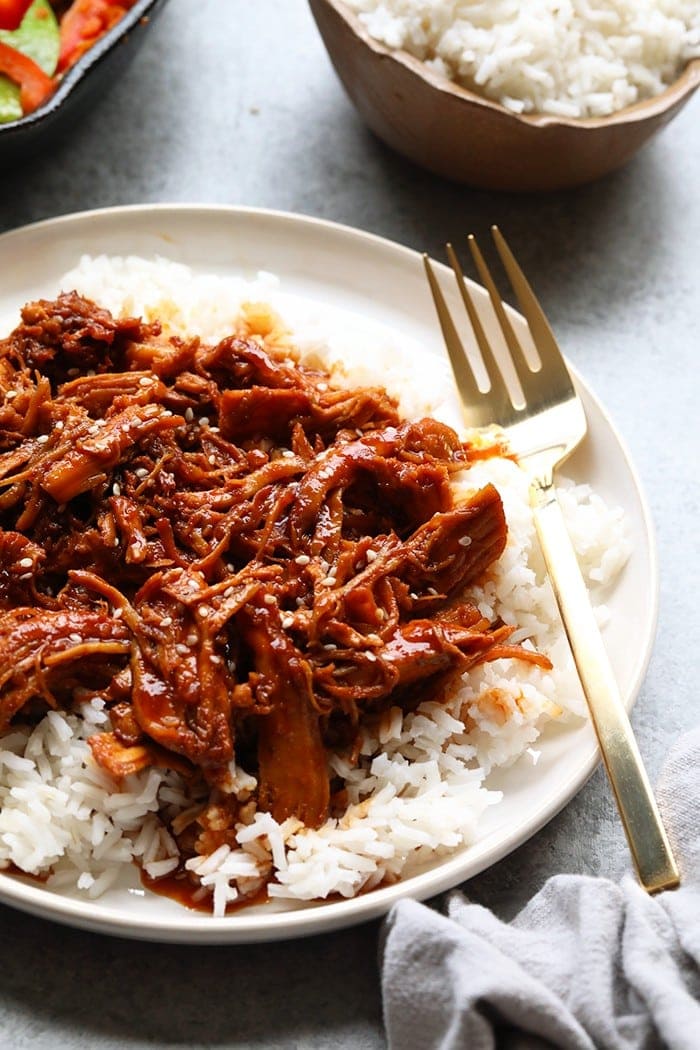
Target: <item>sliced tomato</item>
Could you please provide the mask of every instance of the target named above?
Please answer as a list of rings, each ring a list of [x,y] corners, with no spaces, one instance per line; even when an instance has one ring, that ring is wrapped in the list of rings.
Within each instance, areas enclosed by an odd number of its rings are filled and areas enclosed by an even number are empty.
[[[36,109],[53,93],[55,86],[53,79],[46,74],[36,62],[16,49],[0,42],[0,74],[4,74],[20,87],[20,100],[23,113],[27,114],[32,112]]]
[[[33,0],[0,0],[0,30],[8,30],[13,31],[18,28],[27,10],[31,4]]]
[[[61,20],[60,25],[61,45],[57,71],[63,72],[73,64],[132,7],[135,0],[75,0]]]

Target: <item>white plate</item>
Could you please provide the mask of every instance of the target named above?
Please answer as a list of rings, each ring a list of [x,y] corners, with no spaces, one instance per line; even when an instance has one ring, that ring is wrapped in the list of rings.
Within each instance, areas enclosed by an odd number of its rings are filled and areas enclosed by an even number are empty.
[[[203,271],[254,277],[259,270],[271,270],[282,278],[284,290],[317,300],[337,311],[339,320],[381,329],[385,325],[425,352],[445,357],[418,253],[357,230],[301,216],[238,208],[163,205],[111,209],[68,216],[28,227],[0,236],[0,322],[13,323],[17,307],[33,297],[54,293],[60,275],[75,266],[81,253],[163,255]],[[280,939],[329,931],[380,916],[401,896],[424,899],[463,882],[507,855],[549,821],[585,783],[600,757],[589,725],[549,727],[538,744],[542,754],[536,768],[527,757],[489,779],[488,785],[506,792],[502,803],[486,812],[477,842],[405,881],[349,900],[297,906],[265,904],[219,919],[185,909],[169,899],[140,890],[138,878],[94,902],[52,892],[26,880],[0,874],[0,901],[43,917],[92,930],[144,939],[196,943],[230,943]],[[646,502],[622,441],[594,395],[579,381],[590,427],[589,438],[567,464],[567,474],[579,481],[589,481],[606,501],[624,508],[634,544],[633,554],[610,599],[612,622],[606,631],[606,641],[626,706],[632,707],[646,670],[656,627],[658,577],[654,539]],[[443,267],[444,287],[451,306],[461,311],[455,285]]]

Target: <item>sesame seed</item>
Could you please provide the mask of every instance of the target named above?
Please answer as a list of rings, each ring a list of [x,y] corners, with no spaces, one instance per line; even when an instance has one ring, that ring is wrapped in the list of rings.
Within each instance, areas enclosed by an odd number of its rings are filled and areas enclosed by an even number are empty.
[[[21,575],[20,575],[19,579],[22,581],[26,581],[31,579],[32,578],[32,574],[30,571],[29,573],[25,573]]]
[[[284,450],[282,453],[282,457],[285,458],[290,459],[295,458],[295,453],[291,450]]]
[[[223,597],[226,598],[230,597],[235,593],[235,589],[232,585],[226,588],[226,589],[223,593]]]
[[[117,496],[121,495],[121,487],[119,483],[115,482],[112,487],[112,491],[113,495]]]
[[[328,388],[328,384],[323,382],[317,384],[317,389],[321,392],[326,392]]]
[[[99,431],[99,427],[95,424],[88,429],[87,433],[91,436],[96,435]]]
[[[162,628],[166,628],[172,625],[173,620],[171,616],[167,616],[160,620],[160,625]]]
[[[113,611],[113,619],[117,620],[121,618],[123,614],[123,610],[122,608],[118,608]]]
[[[71,633],[68,639],[77,644],[78,643],[82,642],[82,635],[75,633]]]
[[[375,633],[373,633],[366,636],[366,640],[371,644],[377,644],[381,645],[383,642],[380,636]]]
[[[54,429],[58,431],[59,431],[63,430],[64,426],[64,422],[60,420],[54,424]]]
[[[323,645],[323,649],[326,651],[334,651],[337,649],[337,645],[334,643],[328,643]]]
[[[189,579],[188,584],[189,588],[194,591],[198,591],[200,588],[199,589],[199,584],[196,580],[192,579]]]
[[[185,412],[184,416],[187,422],[191,422],[194,417],[194,413],[192,408],[188,407]]]
[[[181,655],[189,655],[189,649],[187,645],[180,643],[178,643],[175,647],[177,653]]]
[[[210,607],[203,603],[198,609],[199,614],[202,618],[206,618],[210,615],[211,611]]]
[[[264,603],[270,606],[276,604],[276,599],[274,595],[270,594],[265,594],[263,598]]]
[[[463,536],[458,540],[458,544],[464,547],[467,547],[471,545],[472,541],[471,537],[467,536]]]
[[[427,588],[429,594],[434,595],[432,596],[437,596],[439,592],[434,587],[431,587]]]
[[[295,600],[295,603],[298,608],[304,607],[305,603],[305,599],[301,597],[297,597]]]
[[[37,439],[37,443],[42,444],[44,444],[48,442],[49,438],[49,436],[45,434],[38,436]]]
[[[331,587],[335,586],[336,582],[337,582],[336,577],[332,575],[329,575],[321,580],[321,584],[327,586]]]
[[[361,438],[364,436],[363,432],[361,429],[357,428],[355,432],[358,437]]]
[[[139,379],[139,385],[143,387],[146,387],[151,385],[151,380],[147,377],[144,376]]]
[[[377,615],[378,619],[382,622],[386,621],[387,617],[387,614],[385,610],[381,608],[377,610]]]
[[[212,664],[221,664],[222,660],[221,657],[215,654],[212,654],[210,658]]]
[[[209,419],[207,416],[203,416],[198,419],[198,424],[203,427],[208,427],[209,423]]]
[[[292,627],[294,623],[294,618],[291,614],[282,618],[282,626],[284,629],[288,629]]]
[[[369,651],[368,650],[365,654],[366,658],[369,662],[375,662],[377,661],[377,657],[373,652]]]
[[[135,473],[137,477],[142,479],[148,476],[149,471],[145,468],[141,467],[136,469]]]
[[[185,641],[188,646],[194,646],[198,640],[198,636],[195,634],[190,634],[186,637]]]
[[[303,554],[295,557],[295,563],[300,566],[307,566],[310,562],[311,558],[307,555]]]
[[[31,568],[33,564],[32,558],[26,557],[21,559],[18,563],[19,566],[23,568]]]
[[[213,466],[216,462],[216,457],[213,453],[208,456],[208,463]]]
[[[91,369],[86,372],[86,376],[90,378],[95,377],[96,373],[94,369]]]
[[[378,555],[376,551],[371,549],[366,552],[366,556],[367,562],[372,562],[376,559]]]
[[[15,390],[9,390],[6,394],[6,400],[10,400],[16,397],[19,391]]]
[[[113,546],[117,548],[120,544],[119,536],[118,538],[116,535],[113,541]]]

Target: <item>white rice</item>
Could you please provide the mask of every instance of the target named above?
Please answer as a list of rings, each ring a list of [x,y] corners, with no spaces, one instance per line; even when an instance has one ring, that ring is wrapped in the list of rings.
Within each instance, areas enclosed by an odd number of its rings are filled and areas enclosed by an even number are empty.
[[[572,118],[603,116],[660,93],[677,78],[686,62],[700,54],[700,6],[696,0],[526,0],[396,0],[347,0],[371,35],[391,49],[403,49],[425,63],[435,72],[518,113],[537,112]]]
[[[194,857],[186,866],[199,875],[203,896],[211,895],[214,914],[223,915],[228,902],[255,894],[267,880],[269,896],[303,901],[335,895],[348,896],[409,874],[425,862],[475,840],[481,814],[501,799],[485,782],[490,771],[529,751],[534,765],[539,753],[532,747],[551,718],[575,718],[583,712],[583,701],[535,538],[524,473],[511,460],[494,458],[480,462],[455,480],[465,490],[493,481],[503,498],[510,532],[506,552],[472,595],[485,616],[518,625],[514,639],[549,654],[555,666],[551,673],[513,659],[493,661],[465,675],[460,693],[447,705],[427,701],[405,718],[397,707],[386,713],[373,736],[367,731],[357,767],[337,755],[330,760],[333,773],[344,778],[350,803],[344,817],[311,831],[292,818],[279,826],[270,814],[258,812],[237,830],[238,848],[221,847],[209,857]],[[49,874],[48,886],[94,898],[116,883],[124,869],[136,860],[153,879],[167,874],[179,864],[177,846],[163,824],[192,805],[179,775],[151,769],[132,776],[117,787],[96,765],[85,739],[108,723],[103,702],[95,699],[79,715],[50,712],[35,729],[13,729],[0,742],[0,866],[12,864],[29,874]],[[324,362],[338,382],[381,382],[400,398],[404,413],[416,417],[428,412],[454,423],[447,406],[451,391],[448,373],[418,357],[407,366],[405,346],[378,339],[360,341],[347,325],[341,331],[319,307],[284,295],[274,277],[262,273],[255,282],[199,275],[166,260],[112,259],[86,259],[60,283],[64,289],[75,288],[115,312],[165,318],[172,333],[194,332],[211,341],[229,333],[239,323],[242,303],[261,298],[279,310],[306,362]],[[588,486],[566,482],[559,491],[563,509],[592,594],[602,594],[627,560],[630,548],[621,511],[608,508]],[[234,767],[229,790],[246,800],[255,786],[253,777]]]
[[[47,885],[58,888],[76,887],[94,899],[118,880],[122,866],[138,860],[149,874],[164,874],[178,866],[178,852],[176,844],[157,815],[160,808],[159,791],[174,778],[155,769],[127,779],[119,786],[95,764],[86,739],[108,723],[103,701],[95,700],[83,706],[82,717],[49,712],[35,729],[13,729],[3,738],[0,753],[0,860],[35,875],[51,872]],[[179,807],[185,804],[186,798],[178,791]]]

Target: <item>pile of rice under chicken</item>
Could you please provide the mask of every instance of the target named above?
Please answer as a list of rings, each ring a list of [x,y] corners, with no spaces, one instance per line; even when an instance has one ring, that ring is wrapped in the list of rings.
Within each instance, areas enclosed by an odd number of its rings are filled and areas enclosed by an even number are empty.
[[[55,297],[28,303],[0,350],[0,864],[43,878],[57,889],[96,896],[118,882],[125,866],[138,865],[148,885],[223,915],[229,905],[262,895],[303,900],[351,895],[395,879],[474,839],[479,817],[498,797],[483,784],[490,771],[531,749],[545,723],[580,703],[553,601],[534,542],[525,477],[497,434],[459,435],[441,419],[417,411],[366,378],[373,366],[340,364],[323,342],[290,329],[268,305],[246,303],[243,289],[165,261],[85,259]],[[560,493],[590,581],[609,582],[629,553],[621,519],[584,486],[569,485]]]

